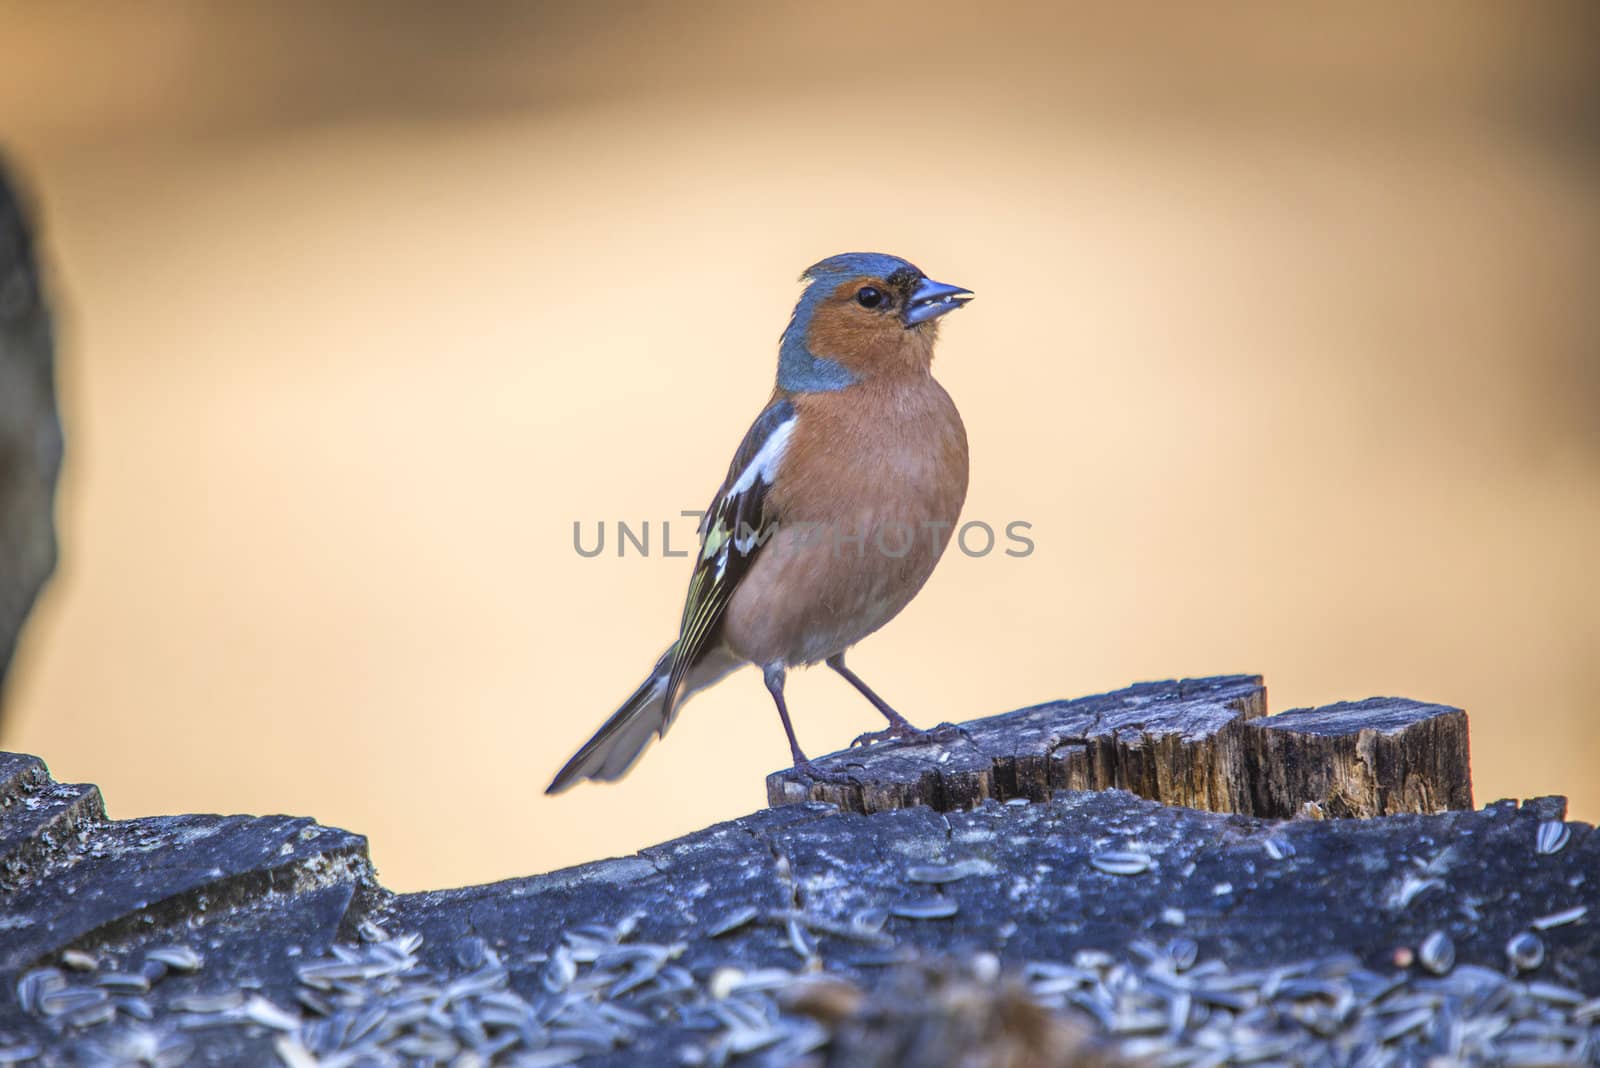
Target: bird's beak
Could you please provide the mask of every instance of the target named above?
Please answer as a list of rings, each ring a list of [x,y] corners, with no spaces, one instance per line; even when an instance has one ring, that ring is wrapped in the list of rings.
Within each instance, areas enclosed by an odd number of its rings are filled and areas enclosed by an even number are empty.
[[[971,291],[958,286],[938,282],[923,277],[909,295],[903,315],[903,320],[908,328],[937,318],[966,304],[972,297]]]

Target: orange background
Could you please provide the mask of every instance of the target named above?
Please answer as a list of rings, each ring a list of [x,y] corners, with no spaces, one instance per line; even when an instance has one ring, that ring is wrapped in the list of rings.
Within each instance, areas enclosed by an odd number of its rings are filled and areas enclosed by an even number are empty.
[[[0,129],[38,204],[62,320],[61,384],[70,445],[60,513],[65,561],[24,640],[0,744],[46,757],[59,779],[100,782],[115,816],[185,811],[289,811],[365,832],[388,885],[412,890],[525,874],[635,848],[762,805],[762,775],[788,762],[782,732],[756,675],[746,672],[701,697],[625,783],[545,799],[542,788],[671,639],[688,570],[685,560],[576,556],[572,521],[661,520],[703,505],[770,386],[776,343],[807,263],[845,249],[888,250],[980,295],[946,326],[936,369],[964,413],[974,451],[967,519],[1033,523],[1032,557],[948,558],[918,601],[851,662],[913,720],[932,724],[1171,675],[1263,672],[1274,709],[1389,693],[1461,705],[1471,711],[1477,799],[1566,792],[1582,819],[1600,817],[1600,299],[1600,9],[1591,4],[1102,5],[1006,9],[990,5],[83,4],[5,4]],[[826,672],[791,680],[801,742],[820,755],[876,724],[872,710]]]

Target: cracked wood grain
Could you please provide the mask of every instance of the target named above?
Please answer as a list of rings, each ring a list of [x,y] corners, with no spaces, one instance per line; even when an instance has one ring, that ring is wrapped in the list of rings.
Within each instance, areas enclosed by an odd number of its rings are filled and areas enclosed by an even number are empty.
[[[1455,708],[1385,697],[1266,716],[1266,689],[1257,675],[1143,683],[1093,698],[1051,702],[963,724],[960,729],[833,753],[816,761],[818,767],[853,777],[850,783],[810,782],[787,770],[768,776],[768,800],[772,806],[817,799],[863,814],[925,804],[941,812],[970,808],[986,800],[1045,799],[1058,790],[1122,789],[1169,805],[1274,818],[1308,814],[1334,817],[1437,812],[1472,807],[1466,714]]]

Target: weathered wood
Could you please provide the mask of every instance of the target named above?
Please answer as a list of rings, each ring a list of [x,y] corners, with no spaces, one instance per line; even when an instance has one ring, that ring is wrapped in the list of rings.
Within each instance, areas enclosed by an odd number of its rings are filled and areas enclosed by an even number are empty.
[[[36,757],[0,753],[0,975],[28,968],[72,946],[120,941],[169,926],[178,926],[277,896],[303,898],[328,887],[341,892],[343,901],[325,933],[324,945],[335,937],[338,920],[357,894],[376,887],[364,838],[298,818],[197,815],[108,821],[98,787],[54,782]]]
[[[960,731],[882,742],[825,756],[815,761],[817,768],[854,777],[854,784],[811,782],[788,770],[768,776],[768,795],[771,805],[820,800],[857,812],[877,812],[923,804],[942,811],[969,808],[985,800],[1045,799],[1057,790],[1122,788],[1166,802],[1219,811],[1246,811],[1250,795],[1245,769],[1242,723],[1265,713],[1265,689],[1259,676],[1230,677],[1149,683],[1098,696],[1043,704],[962,724]]]
[[[1524,1059],[1531,1032],[1551,1036],[1540,1052],[1564,1064],[1600,1047],[1600,1016],[1583,1006],[1600,988],[1600,835],[1565,819],[1561,799],[1383,819],[1266,820],[1151,802],[1121,790],[1051,791],[1074,776],[1290,809],[1312,788],[1330,815],[1364,790],[1382,807],[1443,802],[1411,783],[1465,770],[1466,752],[1416,743],[1412,732],[1465,727],[1459,711],[1392,700],[1264,717],[1260,679],[1241,677],[1145,685],[968,724],[941,766],[967,761],[939,790],[1051,790],[1044,799],[848,812],[816,802],[775,807],[622,858],[460,891],[392,895],[376,884],[363,837],[289,817],[179,817],[107,821],[96,789],[51,782],[37,759],[0,754],[0,1064],[31,1050],[48,1063],[312,1063],[312,1057],[376,1063],[567,1057],[607,1068],[655,1063],[862,1066],[1058,1065],[1182,1054],[1297,1063],[1334,1062],[1354,1049],[1403,1062]],[[848,757],[903,768],[916,789],[929,757],[889,746]],[[1288,768],[1266,784],[1244,773],[1265,758]],[[1010,738],[1013,780],[995,776]],[[1464,1033],[1481,1037],[1474,1051],[1449,1046]],[[1162,775],[1160,758],[1193,772]],[[1330,750],[1327,766],[1298,769]]]
[[[1555,1035],[1557,1061],[1600,1048],[1600,1022],[1579,1007],[1600,988],[1600,835],[1564,819],[1559,798],[1432,815],[1277,821],[1157,804],[1118,789],[939,811],[920,806],[860,815],[815,802],[771,808],[626,857],[487,886],[395,896],[376,885],[361,837],[299,819],[195,816],[108,822],[93,788],[53,784],[33,757],[0,758],[0,1063],[31,1047],[50,1063],[104,1063],[157,1047],[164,1063],[269,1064],[354,1052],[377,1064],[497,1050],[500,1059],[587,1043],[583,1065],[708,1064],[747,1048],[733,1063],[850,1065],[970,1065],[1010,1048],[1021,1063],[1065,1064],[1103,1055],[1117,1023],[1153,1026],[1137,1059],[1178,1049],[1214,1056],[1236,1042],[1239,1060],[1318,1061],[1364,1047],[1408,1063],[1443,1057],[1448,1035],[1483,1034],[1487,1060],[1516,1059],[1515,1017]],[[1182,707],[1258,709],[1256,679],[1142,687],[1087,702],[1129,733],[1129,708],[1174,737],[1167,715]],[[1271,742],[1292,748],[1308,737],[1341,738],[1351,712],[1286,714]],[[1390,704],[1363,710],[1372,754],[1432,715]],[[1082,767],[1150,779],[1111,742]],[[1419,1003],[1439,1006],[1427,1026],[1397,1027]],[[1172,1028],[1180,994],[1206,1007]],[[193,972],[170,950],[176,943],[197,952]],[[1032,708],[1018,716],[1030,730],[1044,730]],[[1249,736],[1240,736],[1237,759],[1251,763]]]
[[[58,852],[62,843],[72,842],[82,828],[105,820],[104,805],[98,787],[57,783],[50,779],[43,762],[33,757],[0,752],[0,893],[13,891],[38,875],[38,868]]]
[[[62,440],[54,393],[54,342],[49,310],[44,299],[29,226],[21,202],[8,181],[4,159],[0,157],[0,696],[23,623],[56,561],[53,504],[62,451]]]
[[[1407,812],[1435,812],[1472,807],[1467,715],[1461,709],[1394,698],[1373,698],[1364,701],[1288,711],[1253,723],[1249,736],[1253,813],[1287,815],[1311,805],[1328,817],[1370,817]]]
[[[1156,802],[1280,819],[1308,811],[1327,816],[1358,816],[1471,808],[1466,714],[1457,708],[1386,698],[1266,716],[1266,689],[1255,675],[1140,684],[1104,695],[1044,704],[963,724],[962,729],[882,742],[818,758],[817,768],[851,777],[852,783],[816,782],[788,770],[768,776],[769,805],[822,800],[853,812],[875,812],[921,804],[943,811],[966,809],[985,800],[1041,799],[1060,789],[1126,789]]]

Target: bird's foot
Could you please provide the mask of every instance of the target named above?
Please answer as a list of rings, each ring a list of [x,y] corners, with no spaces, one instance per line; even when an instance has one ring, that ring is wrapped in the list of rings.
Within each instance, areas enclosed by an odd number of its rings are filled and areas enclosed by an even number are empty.
[[[859,780],[853,776],[846,773],[829,771],[819,768],[808,758],[795,763],[792,770],[799,777],[813,783],[823,783],[835,785],[860,786]]]
[[[928,729],[925,733],[931,740],[942,742],[949,742],[958,737],[970,742],[974,740],[966,728],[959,724],[947,721]]]
[[[864,733],[858,736],[850,743],[852,747],[893,739],[908,739],[917,741],[948,742],[958,736],[970,738],[965,729],[955,724],[946,722],[927,729],[918,729],[904,719],[882,730]]]
[[[869,745],[881,741],[904,738],[917,738],[926,733],[907,722],[901,722],[880,730],[867,732],[860,734],[851,741],[850,747]]]

